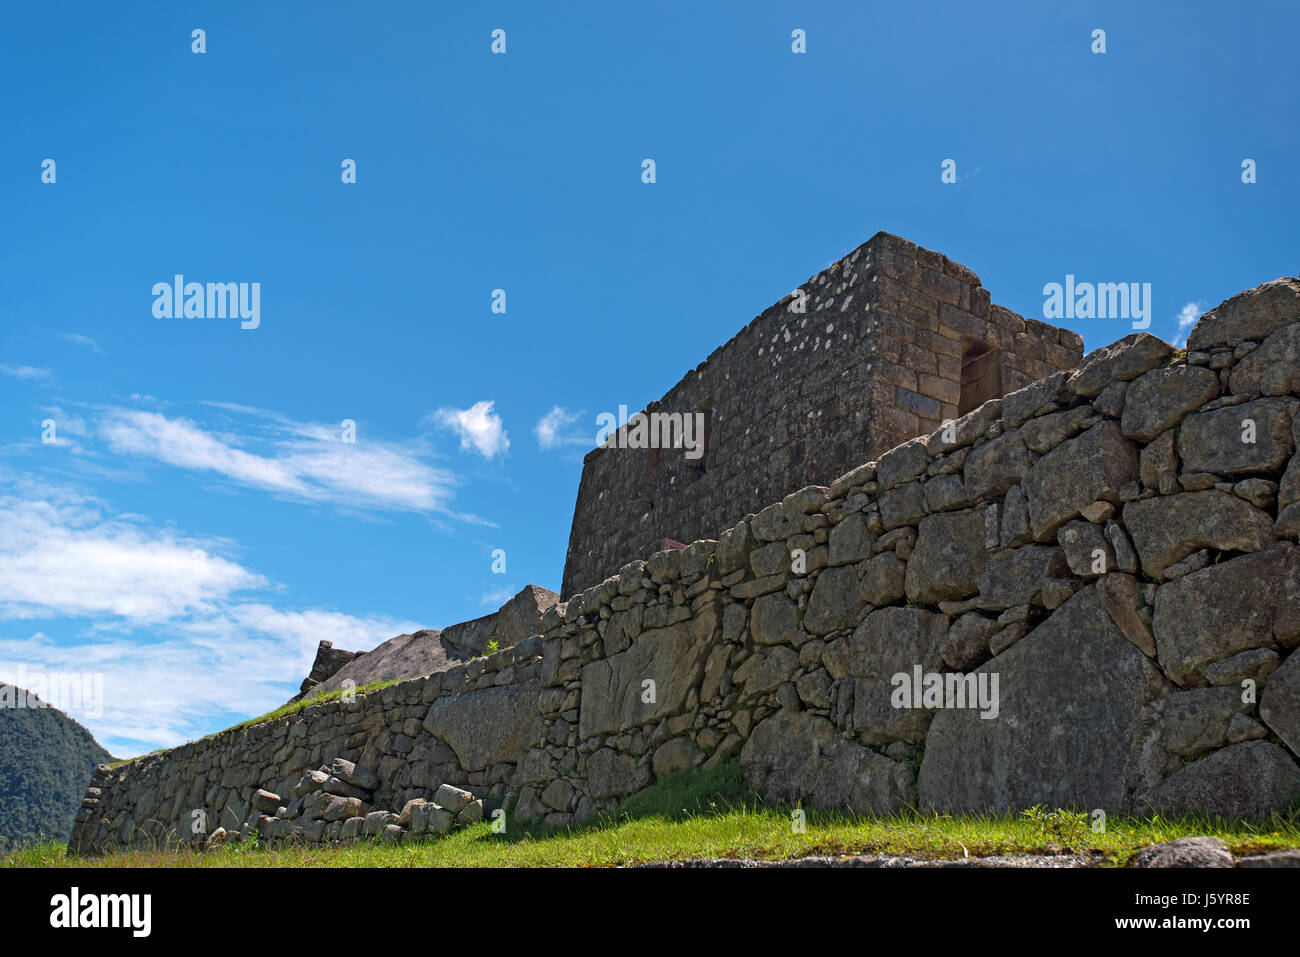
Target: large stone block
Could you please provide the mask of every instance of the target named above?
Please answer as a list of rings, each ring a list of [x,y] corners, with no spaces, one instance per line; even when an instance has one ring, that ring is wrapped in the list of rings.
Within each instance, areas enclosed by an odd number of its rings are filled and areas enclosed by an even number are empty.
[[[597,750],[587,758],[587,790],[591,797],[597,800],[631,794],[647,786],[653,780],[649,765],[638,762],[634,757],[607,747]]]
[[[911,678],[915,666],[920,665],[923,673],[944,671],[942,658],[949,617],[917,608],[884,608],[870,613],[850,638],[850,672],[854,678],[854,729],[867,744],[885,745],[895,741],[922,742],[933,712],[919,707],[895,708],[891,699],[894,675],[901,673]]]
[[[1160,664],[1172,680],[1186,687],[1205,685],[1204,669],[1208,664],[1253,648],[1275,648],[1279,615],[1284,621],[1288,610],[1284,587],[1294,546],[1278,544],[1259,552],[1242,556],[1194,572],[1159,587],[1154,604],[1153,630]]]
[[[628,650],[609,658],[588,663],[581,670],[582,687],[579,732],[583,740],[598,734],[614,732],[681,713],[690,690],[701,682],[711,640],[718,631],[718,614],[713,606],[705,606],[692,620],[642,633]],[[655,693],[653,702],[643,701],[644,683],[653,680]]]
[[[1185,471],[1215,473],[1226,477],[1262,472],[1281,472],[1293,454],[1292,425],[1298,403],[1292,399],[1267,398],[1188,416],[1179,433],[1177,447]]]
[[[804,628],[814,635],[823,635],[836,630],[856,626],[864,606],[860,593],[859,569],[853,565],[824,569],[818,577],[803,618]]]
[[[973,449],[966,459],[964,470],[966,495],[973,501],[988,497],[999,497],[1019,482],[1030,465],[1029,452],[1018,429],[1002,435]]]
[[[1260,702],[1260,717],[1286,744],[1295,755],[1300,755],[1300,651],[1292,653],[1268,678]]]
[[[1118,502],[1120,487],[1139,479],[1139,453],[1137,447],[1122,435],[1118,422],[1106,421],[1095,426],[1081,435],[1058,446],[1033,465],[1027,474],[1024,484],[1032,533],[1036,541],[1051,541],[1063,524],[1079,515],[1084,508],[1098,500]]]
[[[1260,346],[1242,359],[1233,369],[1230,380],[1231,391],[1238,395],[1267,395],[1300,394],[1300,323],[1293,323],[1269,335]]]
[[[828,720],[805,712],[780,711],[757,724],[741,752],[741,766],[751,787],[768,803],[881,814],[895,811],[914,801],[915,787],[913,775],[902,765],[844,738]]]
[[[1173,347],[1145,331],[1131,334],[1112,344],[1093,351],[1082,359],[1078,368],[1069,379],[1068,388],[1077,395],[1089,398],[1097,396],[1110,384],[1117,381],[1132,381],[1149,370],[1165,364],[1173,352]]]
[[[1236,819],[1256,817],[1288,808],[1300,795],[1300,769],[1284,749],[1261,740],[1230,745],[1176,771],[1157,789],[1152,804],[1154,810],[1167,815],[1205,814],[1215,817]]]
[[[999,674],[999,708],[996,718],[986,719],[975,709],[939,711],[930,726],[919,781],[920,806],[945,811],[1016,812],[1038,804],[1062,808],[1127,810],[1141,773],[1129,754],[1128,743],[1138,735],[1144,706],[1173,690],[1152,662],[1119,632],[1101,606],[1095,586],[1088,586],[1069,599],[1052,615],[1004,653],[980,666],[975,673]]]
[[[965,598],[975,594],[986,562],[985,540],[986,524],[984,511],[938,513],[927,516],[919,523],[917,543],[907,564],[905,587],[908,599],[915,603],[934,604],[940,601]]]
[[[1131,383],[1127,392],[1121,423],[1124,435],[1142,442],[1150,441],[1166,430],[1178,425],[1185,415],[1218,395],[1219,379],[1217,373],[1205,367],[1179,365],[1147,372]]]
[[[1160,578],[1167,567],[1202,548],[1230,551],[1257,551],[1274,541],[1273,521],[1266,513],[1232,494],[1215,489],[1207,489],[1202,491],[1155,497],[1128,503],[1123,510],[1123,522],[1131,537],[1145,573],[1152,578]]]
[[[1192,351],[1202,351],[1218,345],[1233,344],[1242,340],[1260,340],[1286,325],[1300,321],[1300,280],[1284,277],[1236,294],[1200,317],[1188,338],[1187,348]]]
[[[1050,580],[1070,577],[1065,552],[1057,546],[1027,545],[1022,547],[991,553],[979,582],[978,608],[1000,611],[1019,605],[1044,605],[1043,593]]]
[[[423,723],[424,730],[447,742],[455,752],[460,766],[467,771],[486,769],[495,764],[520,762],[527,750],[537,713],[537,703],[541,688],[537,681],[529,681],[521,684],[500,686],[440,697],[432,703]]]

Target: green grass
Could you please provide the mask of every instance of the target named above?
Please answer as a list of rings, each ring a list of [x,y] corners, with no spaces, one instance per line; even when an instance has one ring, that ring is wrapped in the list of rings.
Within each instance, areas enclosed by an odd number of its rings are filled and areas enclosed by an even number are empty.
[[[399,683],[399,680],[384,680],[370,683],[350,689],[339,689],[304,698],[298,701],[286,704],[257,718],[250,719],[207,737],[215,737],[226,733],[277,720],[329,701],[341,698],[345,693],[362,694],[380,690],[389,686]]]
[[[808,811],[803,833],[794,830],[791,809],[764,807],[748,789],[735,759],[707,773],[687,772],[667,778],[623,803],[615,812],[580,826],[558,829],[512,825],[505,834],[494,834],[487,822],[444,836],[396,846],[367,842],[341,847],[304,847],[237,845],[206,853],[186,849],[137,851],[92,859],[68,858],[62,845],[48,845],[16,851],[0,859],[0,866],[159,867],[486,867],[603,866],[708,858],[788,859],[810,855],[892,854],[934,859],[1038,852],[1065,847],[1078,852],[1101,852],[1103,865],[1122,866],[1142,846],[1194,835],[1220,836],[1237,855],[1300,845],[1300,819],[1294,814],[1256,822],[1225,822],[1206,819],[1110,818],[1105,833],[1094,833],[1075,816],[1039,808],[1028,814],[998,816],[925,814],[913,811],[884,816]]]
[[[295,702],[288,703],[259,717],[250,719],[197,740],[209,740],[225,734],[277,720],[329,701],[341,698],[345,693],[362,694],[380,690],[408,679],[397,679],[372,682],[352,689],[338,689],[305,698]],[[109,767],[118,767],[140,759],[137,757],[109,763]],[[162,753],[171,749],[163,748],[149,753],[146,757]]]

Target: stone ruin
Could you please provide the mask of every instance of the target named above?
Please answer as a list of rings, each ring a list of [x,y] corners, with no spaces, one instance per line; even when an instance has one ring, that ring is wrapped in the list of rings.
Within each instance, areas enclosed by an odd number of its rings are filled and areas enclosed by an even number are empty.
[[[288,840],[342,840],[343,832],[394,839],[439,830],[462,792],[509,821],[565,826],[587,821],[665,776],[738,758],[750,786],[769,803],[884,813],[910,806],[942,812],[1015,812],[1036,805],[1112,813],[1254,817],[1287,811],[1300,797],[1300,331],[1300,281],[1285,277],[1237,294],[1200,318],[1183,351],[1139,332],[968,410],[831,478],[751,506],[715,533],[626,561],[598,581],[553,603],[538,589],[519,601],[538,613],[534,634],[521,625],[483,654],[500,623],[431,633],[467,657],[384,688],[96,771],[69,844],[74,852],[92,853],[264,829]],[[883,251],[902,241],[879,237],[825,273],[843,277],[870,250],[881,280],[913,266]],[[341,761],[365,778],[364,796],[342,808],[338,795]],[[923,330],[933,317],[910,308],[900,321]],[[826,375],[857,359],[831,352]],[[375,656],[374,652],[350,662],[318,687]],[[947,262],[918,250],[917,262]]]
[[[662,448],[599,447],[585,456],[560,593],[569,596],[603,580],[611,570],[658,550],[665,539],[685,543],[707,538],[797,488],[822,484],[918,435],[928,434],[981,404],[1058,371],[1076,367],[1082,355],[1082,337],[992,304],[976,273],[942,255],[883,231],[766,310],[642,413],[698,415],[704,434],[702,453],[694,457]],[[611,437],[619,446],[627,428]]]

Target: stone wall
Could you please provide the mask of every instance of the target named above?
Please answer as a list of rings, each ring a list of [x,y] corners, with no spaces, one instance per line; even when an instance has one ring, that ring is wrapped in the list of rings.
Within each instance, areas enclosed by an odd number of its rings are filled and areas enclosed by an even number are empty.
[[[685,543],[704,538],[795,488],[827,483],[840,473],[958,415],[965,371],[969,376],[972,357],[984,356],[977,367],[990,373],[968,387],[988,390],[979,400],[1013,391],[1054,372],[1075,367],[1083,353],[1080,336],[992,305],[977,276],[962,265],[891,234],[880,233],[764,312],[644,411],[704,415],[707,447],[701,460],[688,459],[682,449],[599,447],[585,456],[560,594],[569,595],[601,580],[611,569],[656,550],[665,538]]]
[[[83,851],[164,838],[192,808],[239,817],[256,787],[292,788],[302,770],[337,756],[358,761],[377,771],[376,805],[395,811],[450,781],[505,805],[509,821],[581,822],[669,773],[739,757],[748,781],[768,801],[885,812],[912,804],[943,811],[1014,812],[1036,804],[1111,812],[1253,816],[1288,808],[1300,795],[1300,462],[1300,281],[1284,279],[1239,294],[1202,317],[1183,352],[1141,332],[902,445],[822,486],[806,487],[745,517],[717,537],[627,563],[612,577],[546,610],[538,636],[484,659],[343,704],[326,704],[281,722],[221,736],[97,773],[72,840]]]

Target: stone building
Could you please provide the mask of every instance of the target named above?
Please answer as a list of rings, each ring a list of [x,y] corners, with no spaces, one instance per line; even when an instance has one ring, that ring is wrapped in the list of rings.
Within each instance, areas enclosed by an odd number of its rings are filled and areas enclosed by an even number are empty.
[[[625,563],[660,549],[665,539],[685,543],[708,538],[793,489],[830,482],[845,471],[1000,396],[1079,363],[1083,346],[1081,336],[993,305],[976,274],[942,255],[882,231],[765,311],[650,406],[644,414],[689,415],[703,427],[703,447],[631,447],[632,422],[585,457],[560,593],[566,597],[598,582]]]

